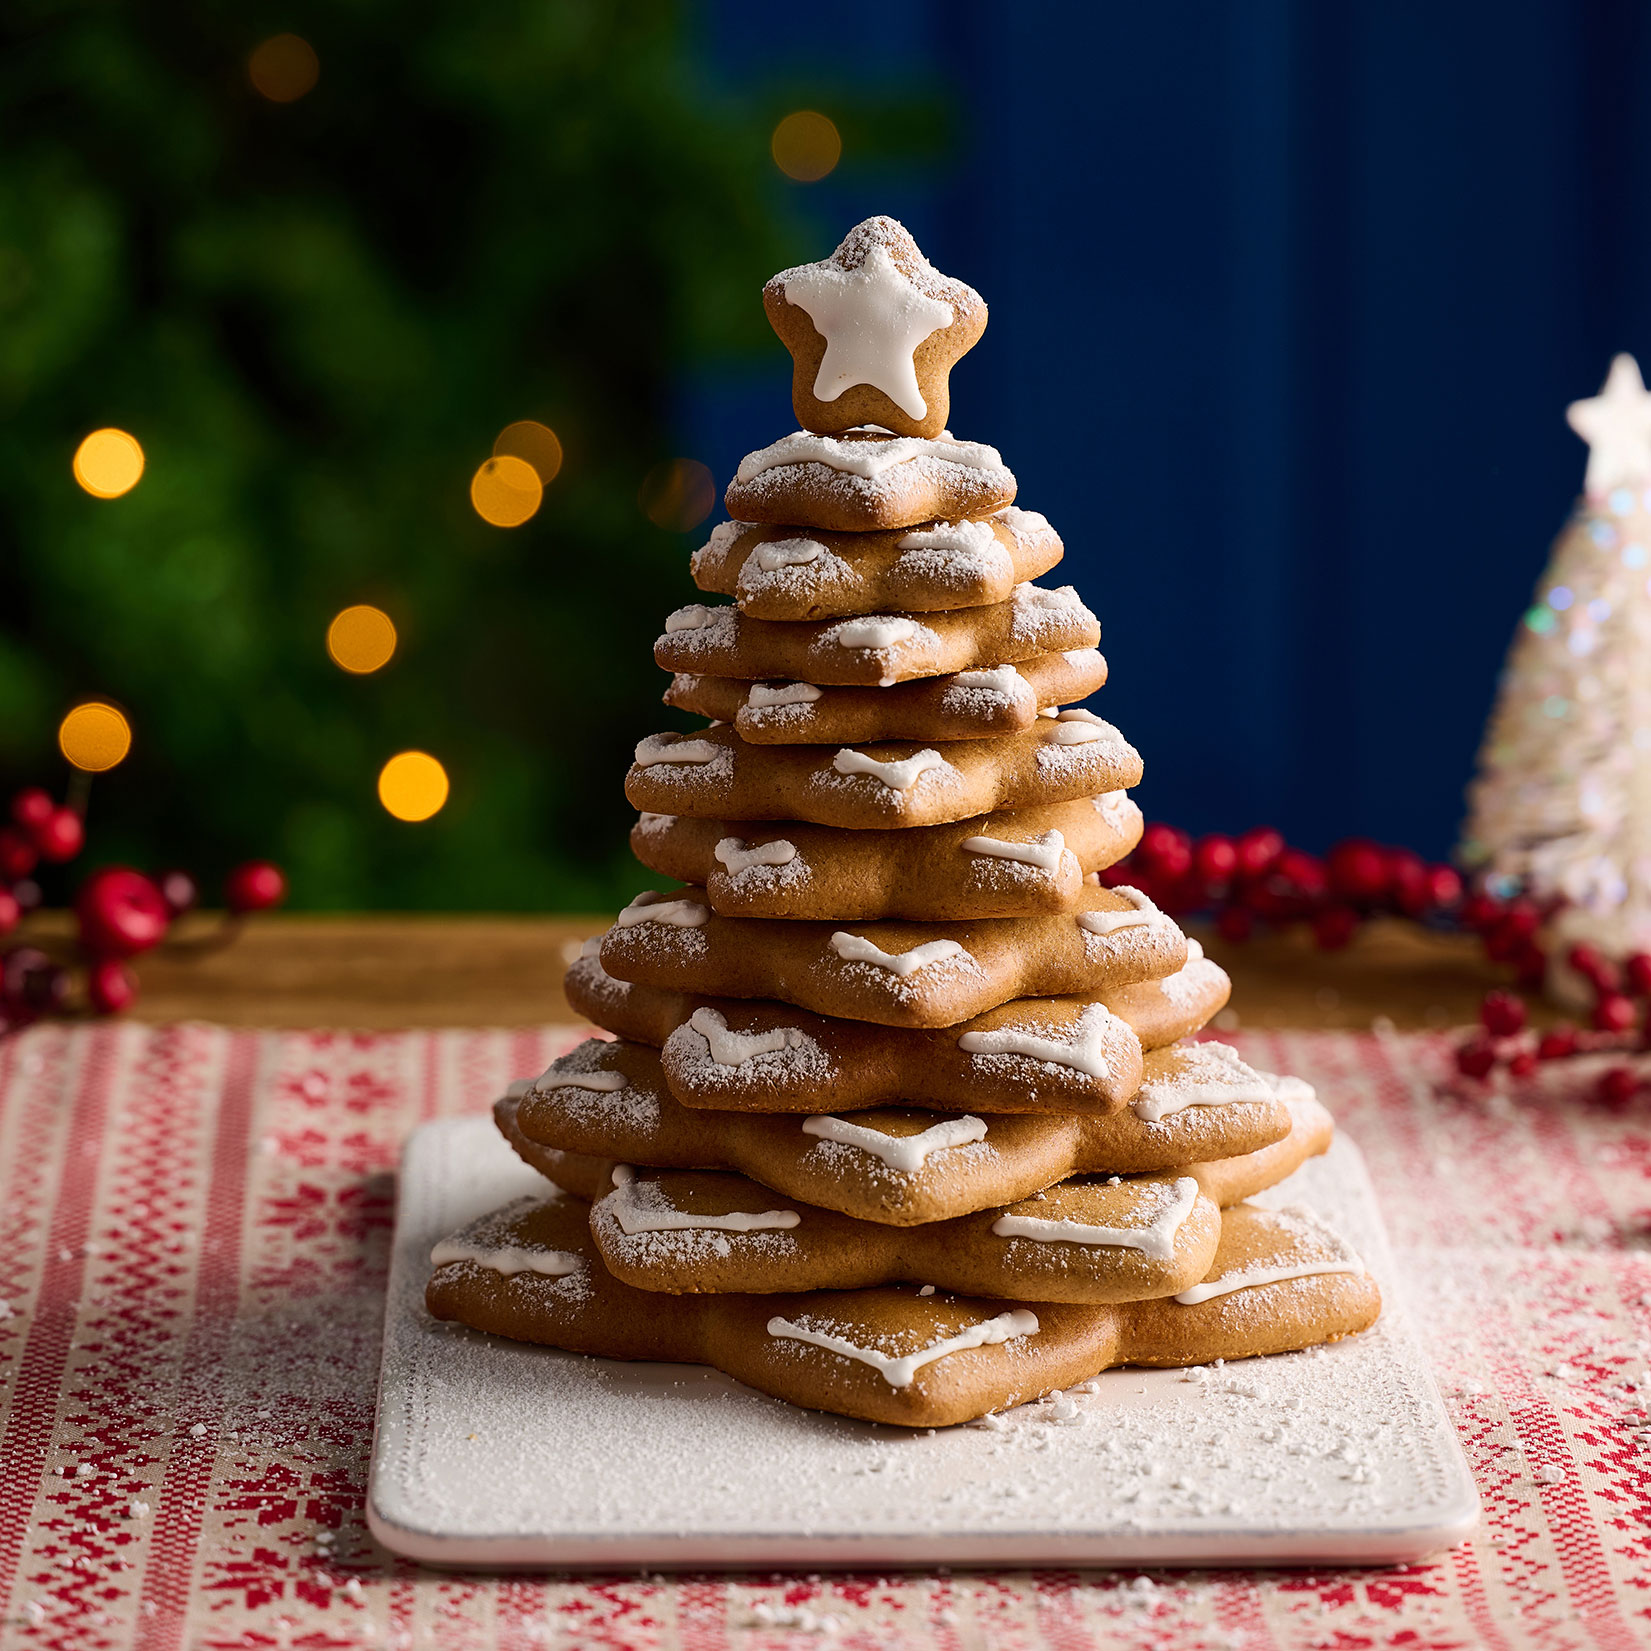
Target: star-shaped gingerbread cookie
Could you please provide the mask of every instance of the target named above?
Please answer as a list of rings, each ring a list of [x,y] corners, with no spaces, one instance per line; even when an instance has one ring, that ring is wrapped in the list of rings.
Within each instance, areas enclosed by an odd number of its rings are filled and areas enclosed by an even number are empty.
[[[901,435],[934,438],[945,429],[949,415],[948,373],[955,361],[979,340],[987,320],[987,304],[969,285],[936,272],[899,221],[880,215],[866,220],[850,231],[829,259],[780,272],[766,283],[763,296],[770,322],[794,357],[793,404],[800,426],[815,433],[836,434],[870,423]]]

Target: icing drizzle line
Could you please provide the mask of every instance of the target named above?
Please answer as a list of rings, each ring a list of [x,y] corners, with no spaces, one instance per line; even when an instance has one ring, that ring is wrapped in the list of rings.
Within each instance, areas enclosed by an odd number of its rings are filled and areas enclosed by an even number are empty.
[[[851,748],[843,748],[836,753],[833,763],[836,772],[843,775],[872,775],[890,788],[902,792],[910,789],[927,771],[944,769],[951,772],[951,765],[934,749],[925,749],[899,761],[881,761]]]
[[[813,1115],[803,1120],[801,1127],[804,1133],[865,1151],[901,1173],[912,1174],[922,1170],[933,1153],[985,1139],[988,1133],[987,1122],[972,1114],[938,1122],[914,1136],[898,1137],[831,1115]]]
[[[973,958],[959,942],[943,939],[927,942],[900,954],[891,954],[879,948],[868,939],[837,930],[831,937],[830,943],[839,958],[848,962],[864,962],[880,967],[900,978],[904,978],[929,965],[958,956],[973,964]]]
[[[679,928],[696,928],[705,924],[710,918],[709,908],[701,902],[669,897],[659,891],[645,891],[617,914],[615,927],[621,929],[631,928],[643,923],[656,922]]]
[[[1090,1004],[1079,1015],[1072,1041],[1064,1042],[1009,1028],[963,1033],[958,1040],[958,1048],[970,1055],[1019,1055],[1072,1068],[1096,1080],[1103,1080],[1111,1074],[1104,1042],[1114,1026],[1122,1023],[1100,1004]]]
[[[1025,843],[1015,843],[984,836],[972,836],[962,841],[961,848],[968,853],[1032,865],[1052,875],[1058,871],[1065,848],[1064,837],[1060,831],[1051,829]]]
[[[813,1330],[779,1316],[769,1319],[767,1329],[772,1337],[801,1341],[870,1365],[894,1388],[910,1387],[919,1367],[949,1354],[986,1345],[997,1345],[1017,1337],[1037,1334],[1040,1324],[1035,1314],[1027,1309],[1016,1309],[974,1324],[957,1334],[911,1354],[894,1357],[861,1346],[845,1338]]]
[[[716,1010],[702,1006],[694,1011],[686,1024],[705,1039],[711,1060],[717,1065],[736,1066],[760,1056],[802,1047],[809,1040],[799,1028],[775,1028],[763,1033],[743,1034],[729,1029],[723,1016]]]
[[[662,1204],[648,1209],[640,1203],[634,1190],[634,1171],[629,1165],[617,1164],[613,1171],[614,1190],[604,1202],[627,1236],[666,1231],[717,1230],[739,1232],[787,1230],[799,1226],[801,1217],[795,1210],[779,1209],[762,1212],[731,1212],[723,1215],[689,1214]]]
[[[1020,1237],[1042,1242],[1066,1242],[1096,1246],[1134,1248],[1153,1260],[1166,1261],[1173,1258],[1176,1235],[1195,1205],[1199,1192],[1199,1183],[1191,1177],[1181,1177],[1173,1185],[1173,1196],[1147,1226],[1118,1228],[1011,1214],[998,1218],[991,1231],[999,1237]]]

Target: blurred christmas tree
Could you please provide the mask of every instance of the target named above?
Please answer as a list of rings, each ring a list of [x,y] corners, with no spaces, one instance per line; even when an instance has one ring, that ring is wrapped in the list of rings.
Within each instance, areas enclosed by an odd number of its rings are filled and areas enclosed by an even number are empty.
[[[1572,404],[1567,418],[1591,448],[1583,492],[1560,536],[1512,645],[1472,786],[1461,858],[1502,898],[1520,892],[1565,906],[1546,931],[1551,952],[1562,957],[1570,943],[1585,941],[1618,958],[1651,948],[1651,479],[1651,401],[1633,357],[1618,355],[1600,395]]]
[[[672,511],[706,479],[671,460],[665,413],[672,373],[694,359],[773,347],[751,294],[799,249],[782,230],[766,122],[693,91],[669,5],[376,0],[312,9],[311,21],[202,0],[159,8],[19,0],[0,19],[0,407],[0,781],[49,776],[58,714],[77,694],[106,693],[129,710],[137,735],[128,767],[95,798],[99,849],[142,865],[183,860],[207,876],[255,852],[285,863],[298,905],[448,908],[610,905],[633,885],[617,782],[636,734],[657,724],[660,678],[645,665],[658,616],[689,595]],[[510,531],[486,524],[470,502],[470,480],[504,426],[532,418],[557,432],[565,458],[535,517]],[[451,801],[426,826],[398,824],[373,797],[380,766],[408,747],[438,754],[452,779]],[[110,502],[73,485],[69,459],[86,433],[106,425],[133,432],[148,460],[141,484]],[[339,669],[322,645],[332,617],[358,602],[384,610],[398,632],[394,658],[368,675]]]

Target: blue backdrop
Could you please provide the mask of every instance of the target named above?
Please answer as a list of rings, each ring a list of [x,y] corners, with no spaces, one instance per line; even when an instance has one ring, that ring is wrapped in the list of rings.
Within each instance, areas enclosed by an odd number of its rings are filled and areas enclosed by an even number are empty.
[[[699,15],[706,74],[741,89],[796,88],[793,106],[940,98],[952,117],[941,162],[877,166],[848,151],[837,174],[796,191],[826,253],[846,226],[872,210],[901,215],[938,265],[978,286],[993,309],[986,339],[953,373],[953,429],[999,446],[1021,481],[1020,503],[1047,513],[1068,544],[1064,571],[1101,615],[1112,680],[1096,703],[1144,752],[1148,813],[1203,831],[1272,823],[1309,848],[1357,831],[1443,856],[1453,844],[1473,755],[1508,638],[1581,481],[1585,451],[1562,421],[1565,402],[1596,390],[1613,351],[1651,346],[1648,229],[1651,111],[1646,5],[1618,0],[1269,0],[1051,5],[895,0],[833,12],[851,26],[828,34],[818,9],[722,0]],[[725,476],[740,454],[790,426],[783,358],[758,370],[710,375],[684,394],[683,441]]]

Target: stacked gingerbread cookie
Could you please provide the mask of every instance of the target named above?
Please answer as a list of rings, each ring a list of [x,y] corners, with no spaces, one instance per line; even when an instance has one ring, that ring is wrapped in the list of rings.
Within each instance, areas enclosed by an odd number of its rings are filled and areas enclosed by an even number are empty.
[[[500,1129],[563,1194],[507,1208],[436,1248],[431,1311],[503,1335],[594,1354],[707,1362],[779,1398],[855,1416],[927,1426],[963,1421],[1085,1379],[1114,1363],[1180,1364],[1295,1349],[1365,1328],[1380,1312],[1376,1287],[1344,1243],[1308,1214],[1245,1203],[1329,1145],[1331,1121],[1305,1084],[1251,1070],[1223,1043],[1188,1041],[1227,1000],[1227,977],[1145,896],[1101,877],[1138,839],[1140,758],[1112,725],[1074,705],[1106,682],[1096,619],[1071,587],[1041,584],[1064,550],[1044,517],[1015,507],[1015,480],[994,449],[949,435],[947,372],[986,325],[980,295],[933,270],[901,225],[882,217],[856,227],[829,260],[775,276],[763,299],[796,364],[794,403],[803,429],[744,459],[725,499],[731,518],[692,559],[696,584],[729,600],[671,613],[654,655],[673,675],[666,702],[709,719],[704,729],[643,739],[627,781],[638,859],[682,887],[641,895],[568,972],[568,999],[613,1038],[589,1040],[498,1103]]]

